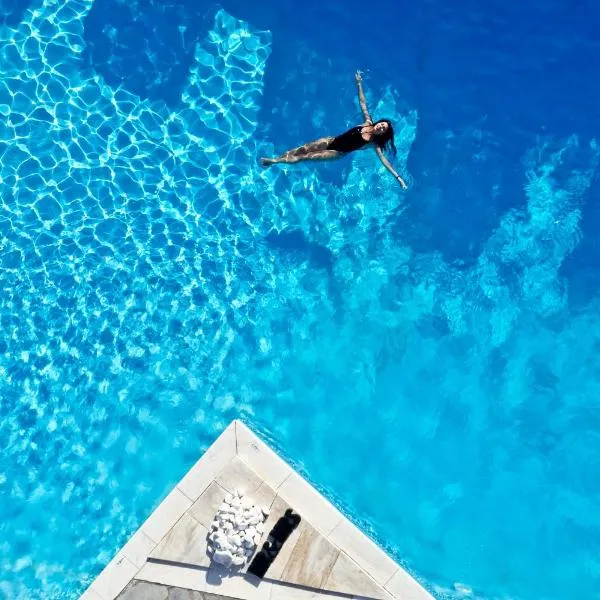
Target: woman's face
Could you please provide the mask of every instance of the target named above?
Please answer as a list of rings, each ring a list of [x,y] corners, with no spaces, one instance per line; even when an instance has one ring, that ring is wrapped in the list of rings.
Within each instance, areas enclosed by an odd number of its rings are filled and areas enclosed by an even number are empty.
[[[379,135],[381,135],[385,133],[388,129],[388,123],[386,122],[381,122],[374,125],[374,132]]]

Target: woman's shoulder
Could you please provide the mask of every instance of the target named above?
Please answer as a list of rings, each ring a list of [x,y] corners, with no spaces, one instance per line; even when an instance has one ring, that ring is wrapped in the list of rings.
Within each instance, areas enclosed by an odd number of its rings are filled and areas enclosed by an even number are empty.
[[[364,124],[362,124],[351,127],[347,132],[348,133],[352,132],[353,133],[362,133],[363,128],[369,124],[366,123]]]

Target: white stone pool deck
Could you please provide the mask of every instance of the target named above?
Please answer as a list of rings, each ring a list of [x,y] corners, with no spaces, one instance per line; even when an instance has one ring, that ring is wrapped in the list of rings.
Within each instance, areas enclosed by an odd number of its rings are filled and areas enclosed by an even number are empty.
[[[80,600],[164,600],[174,598],[197,600],[298,600],[311,599],[433,600],[429,593],[240,421],[233,421],[156,509],[82,595]],[[301,523],[284,544],[262,581],[245,573],[245,568],[232,575],[211,563],[207,550],[207,536],[214,516],[225,495],[241,488],[259,504],[271,507],[260,548],[272,527],[289,506],[302,517]]]

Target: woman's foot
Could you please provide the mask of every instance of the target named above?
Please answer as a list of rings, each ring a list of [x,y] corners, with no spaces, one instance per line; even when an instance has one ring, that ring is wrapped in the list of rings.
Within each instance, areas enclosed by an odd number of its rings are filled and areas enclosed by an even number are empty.
[[[275,164],[277,161],[276,159],[270,158],[261,158],[260,161],[262,166],[265,167]]]

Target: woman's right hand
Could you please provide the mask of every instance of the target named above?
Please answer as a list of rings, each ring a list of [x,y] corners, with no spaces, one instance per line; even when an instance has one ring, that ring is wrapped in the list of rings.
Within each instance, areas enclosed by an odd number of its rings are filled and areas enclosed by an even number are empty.
[[[355,74],[355,78],[357,83],[360,83],[362,80],[362,72],[359,70],[357,70]]]

